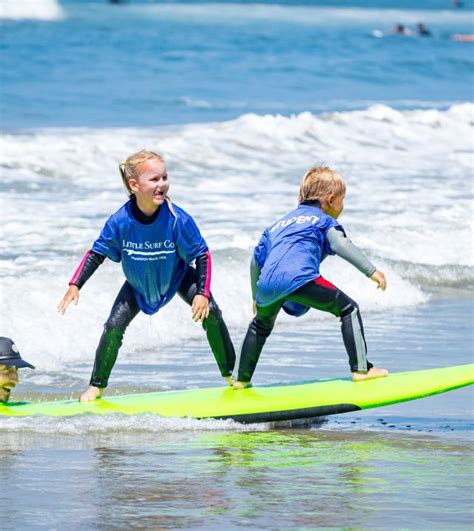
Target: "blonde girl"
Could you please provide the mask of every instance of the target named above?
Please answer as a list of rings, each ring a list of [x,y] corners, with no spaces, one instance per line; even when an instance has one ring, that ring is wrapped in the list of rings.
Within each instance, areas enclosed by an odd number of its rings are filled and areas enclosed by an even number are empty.
[[[165,162],[161,155],[152,151],[143,150],[128,157],[118,168],[130,199],[108,219],[99,237],[84,257],[69,283],[69,287],[57,309],[63,315],[71,302],[78,303],[80,289],[106,258],[121,264],[126,279],[113,305],[98,345],[89,388],[79,399],[84,401],[97,399],[106,387],[127,327],[140,311],[150,315],[156,313],[173,298],[176,293],[191,306],[193,321],[201,321],[222,376],[231,384],[231,375],[235,360],[234,348],[220,310],[212,296],[210,289],[211,277],[211,257],[208,247],[192,217],[170,201],[168,173]]]

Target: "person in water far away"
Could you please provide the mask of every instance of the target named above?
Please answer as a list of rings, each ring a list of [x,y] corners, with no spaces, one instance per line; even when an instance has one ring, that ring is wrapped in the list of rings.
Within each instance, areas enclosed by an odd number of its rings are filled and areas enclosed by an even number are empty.
[[[386,288],[386,278],[347,237],[344,228],[336,221],[343,210],[346,187],[342,177],[327,167],[313,167],[304,175],[300,190],[298,207],[273,224],[265,230],[254,252],[251,264],[251,279],[255,316],[249,326],[242,348],[234,388],[241,389],[249,386],[261,352],[267,338],[271,333],[280,308],[294,316],[302,315],[312,308],[331,313],[340,319],[343,339],[354,381],[387,376],[387,370],[374,367],[367,359],[365,337],[358,304],[320,274],[320,263],[328,254],[336,254],[349,262],[365,275],[376,283],[383,292]]]

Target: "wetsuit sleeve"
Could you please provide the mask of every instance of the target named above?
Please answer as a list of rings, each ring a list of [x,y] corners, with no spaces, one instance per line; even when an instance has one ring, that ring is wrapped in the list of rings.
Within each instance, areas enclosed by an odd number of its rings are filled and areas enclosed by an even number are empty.
[[[211,282],[212,266],[211,255],[208,248],[205,253],[197,257],[195,261],[197,274],[197,294],[210,298],[210,286]]]
[[[254,258],[255,264],[260,270],[264,264],[268,254],[268,235],[266,229],[261,237],[261,238],[254,251]]]
[[[178,218],[176,228],[176,243],[178,255],[188,264],[192,262],[207,251],[207,245],[193,219],[189,216],[183,220],[181,214]]]
[[[121,255],[120,240],[112,217],[111,216],[104,226],[98,239],[94,243],[92,247],[92,251],[104,256],[115,262],[121,262]]]
[[[252,298],[255,302],[256,299],[257,283],[260,276],[261,270],[258,266],[255,259],[254,255],[251,260],[250,267],[251,288],[252,292]]]
[[[350,263],[367,276],[371,277],[376,270],[376,267],[372,264],[361,250],[353,244],[349,238],[337,227],[331,227],[327,233],[327,239],[331,249],[333,252]]]
[[[106,257],[91,250],[88,250],[84,256],[81,262],[75,272],[68,285],[76,285],[80,289],[96,270],[103,262]]]

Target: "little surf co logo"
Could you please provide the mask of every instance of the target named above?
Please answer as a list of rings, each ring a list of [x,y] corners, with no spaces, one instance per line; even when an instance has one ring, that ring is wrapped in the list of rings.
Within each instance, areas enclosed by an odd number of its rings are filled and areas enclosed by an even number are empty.
[[[122,250],[133,259],[148,260],[164,259],[167,255],[176,253],[175,244],[172,240],[167,240],[156,242],[148,241],[140,242],[136,242],[123,240],[122,245]]]

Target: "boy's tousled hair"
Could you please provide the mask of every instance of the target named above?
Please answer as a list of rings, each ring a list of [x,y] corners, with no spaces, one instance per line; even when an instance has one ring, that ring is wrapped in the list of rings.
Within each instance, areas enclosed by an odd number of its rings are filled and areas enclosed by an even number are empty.
[[[299,203],[310,200],[321,200],[325,197],[332,194],[336,196],[343,194],[346,190],[346,186],[344,181],[340,175],[333,171],[328,167],[324,167],[313,167],[308,170],[303,177],[299,193]]]
[[[129,197],[135,196],[130,187],[129,181],[132,179],[138,180],[140,173],[140,167],[149,160],[153,159],[157,159],[164,163],[165,163],[164,157],[159,153],[149,150],[143,149],[131,155],[124,161],[119,164],[119,169],[122,180]],[[175,219],[177,219],[177,215],[173,207],[170,196],[166,194],[165,199],[171,212]]]

